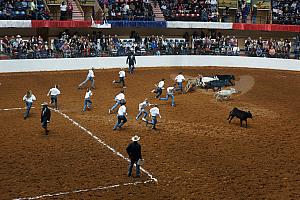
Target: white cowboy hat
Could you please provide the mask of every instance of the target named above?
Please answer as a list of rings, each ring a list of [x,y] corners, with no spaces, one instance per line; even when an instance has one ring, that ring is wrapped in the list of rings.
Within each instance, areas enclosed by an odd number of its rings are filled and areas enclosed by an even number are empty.
[[[136,135],[133,137],[132,136],[132,141],[135,141],[133,142],[138,141],[140,140],[140,137]]]
[[[20,38],[22,36],[19,35],[15,36]]]
[[[40,105],[44,106],[48,106],[48,103],[46,102],[44,102]]]

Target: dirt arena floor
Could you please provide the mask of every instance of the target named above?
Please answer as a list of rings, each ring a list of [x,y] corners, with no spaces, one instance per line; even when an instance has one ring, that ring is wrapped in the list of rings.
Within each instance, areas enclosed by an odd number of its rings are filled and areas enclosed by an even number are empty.
[[[0,74],[0,109],[6,108],[25,107],[22,98],[28,89],[32,89],[37,98],[28,120],[23,119],[24,110],[0,111],[0,200],[28,197],[102,187],[110,187],[106,189],[92,190],[47,197],[42,199],[223,199],[300,199],[300,72],[278,71],[271,70],[205,67],[199,68],[183,67],[181,68],[165,68],[137,69],[134,75],[127,74],[125,94],[127,100],[128,122],[121,131],[112,131],[116,118],[115,114],[108,115],[108,110],[114,103],[114,97],[121,89],[111,82],[117,78],[118,69],[108,70],[96,70],[96,87],[93,98],[93,110],[82,113],[84,92],[86,91],[77,89],[77,85],[86,78],[87,71],[76,71]],[[187,76],[223,74],[234,74],[236,78],[236,87],[243,92],[226,102],[216,102],[213,97],[213,92],[207,92],[200,89],[187,94],[175,94],[176,107],[171,107],[169,102],[156,100],[151,92],[158,80],[165,77],[167,85],[172,83],[172,78],[180,71]],[[150,180],[144,172],[141,178],[127,178],[127,162],[58,113],[52,112],[49,136],[44,135],[40,123],[40,104],[48,99],[46,95],[50,87],[58,83],[63,94],[59,98],[60,111],[64,113],[90,131],[97,137],[126,156],[125,148],[134,134],[141,136],[142,153],[145,160],[144,168],[157,179],[158,183],[152,182],[129,185],[125,184]],[[151,103],[159,103],[162,119],[159,119],[158,130],[154,131],[141,121],[135,121],[138,105],[147,96]],[[233,106],[253,112],[253,119],[248,121],[249,128],[241,128],[236,118],[229,125],[226,119]]]

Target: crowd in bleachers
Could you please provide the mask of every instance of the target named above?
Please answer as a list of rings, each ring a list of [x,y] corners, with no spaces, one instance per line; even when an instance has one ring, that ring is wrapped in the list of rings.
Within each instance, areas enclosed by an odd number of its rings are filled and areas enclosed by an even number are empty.
[[[103,16],[105,20],[122,20],[147,21],[152,21],[154,20],[154,16],[153,9],[149,1],[145,0],[114,0],[112,1],[104,0],[99,2],[102,9]]]
[[[300,41],[299,37],[296,38],[294,42],[292,42],[287,39],[283,39],[277,40],[273,39],[265,40],[260,37],[259,39],[251,39],[251,37],[249,37],[245,42],[245,54],[249,56],[261,57],[282,58],[287,58],[285,59],[291,58],[291,53],[294,53],[294,58],[299,59],[299,55]]]
[[[272,17],[273,23],[278,24],[293,24],[300,25],[300,1],[298,0],[283,0],[285,1],[279,0],[272,0]]]
[[[225,36],[220,34],[220,33],[216,34],[215,32],[210,35],[204,34],[202,31],[200,35],[196,33],[193,34],[192,51],[193,49],[192,54],[199,55],[220,55],[235,56],[240,55],[240,50],[238,46],[238,39],[234,36]]]
[[[22,59],[29,58],[47,58],[51,57],[52,50],[48,47],[48,42],[44,40],[41,36],[36,37],[34,36],[26,40],[22,39],[23,38],[19,35],[15,36],[11,36],[11,37],[6,36],[2,39],[1,44],[2,44],[1,49],[2,52],[8,55],[12,58]]]
[[[37,20],[41,20],[50,19],[49,14],[45,8],[45,6],[43,0],[0,0],[0,19],[5,20],[12,20],[10,19],[19,20],[30,19]]]
[[[67,29],[57,37],[49,39],[49,44],[40,36],[37,37],[33,36],[25,41],[20,35],[8,37],[6,35],[1,42],[1,51],[12,58],[18,59],[33,58],[56,58],[63,57],[67,58],[76,57],[120,56],[125,56],[132,52],[136,55],[219,55],[236,56],[241,55],[261,57],[294,58],[299,59],[300,39],[299,37],[292,41],[285,39],[278,40],[270,39],[265,40],[261,38],[254,40],[249,37],[245,42],[243,54],[239,48],[238,39],[234,36],[225,36],[215,32],[211,34],[199,33],[195,32],[190,37],[187,32],[183,37],[177,38],[168,38],[162,35],[158,36],[150,35],[152,36],[142,37],[137,32],[132,32],[131,36],[125,39],[121,38],[116,35],[105,35],[100,32],[93,32],[92,34],[82,35],[75,33],[71,35]]]
[[[218,5],[218,1],[216,0],[159,0],[159,5],[167,21],[168,20],[175,20],[196,21],[201,21],[206,22],[210,21],[215,22],[219,21]]]

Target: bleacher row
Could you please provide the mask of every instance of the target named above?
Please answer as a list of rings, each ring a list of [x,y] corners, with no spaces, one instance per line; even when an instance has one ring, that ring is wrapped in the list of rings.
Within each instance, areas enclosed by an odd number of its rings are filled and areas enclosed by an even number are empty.
[[[61,6],[62,1],[66,5],[72,4],[74,11],[79,12],[83,15],[83,19],[88,19],[92,16],[101,20],[134,20],[151,21],[156,20],[153,9],[158,7],[160,11],[163,15],[165,20],[170,21],[207,21],[220,22],[218,21],[229,22],[256,23],[268,23],[287,24],[300,25],[300,1],[296,0],[267,0],[263,1],[245,0],[156,0],[78,0],[73,1],[67,0],[0,0],[0,19],[4,20],[15,19],[21,20],[26,19],[36,20],[59,19],[62,12],[65,6]],[[72,17],[67,18],[72,20]]]
[[[93,33],[92,35],[80,35],[77,33],[71,34],[68,32],[63,32],[58,37],[49,39],[49,43],[40,36],[23,39],[20,35],[10,37],[6,36],[0,41],[0,47],[1,53],[6,55],[8,59],[24,59],[29,58],[33,59],[48,58],[59,58],[64,57],[66,58],[77,57],[124,56],[132,52],[139,55],[215,55],[238,56],[240,55],[247,56],[281,58],[292,58],[299,59],[300,55],[300,37],[295,38],[293,41],[286,39],[277,40],[271,39],[261,39],[263,38],[253,39],[249,38],[239,45],[239,40],[234,36],[229,36],[219,35],[214,37],[206,35],[195,35],[184,38],[166,38],[163,36],[156,36],[140,37],[137,33],[128,38],[119,38],[117,35],[113,36]]]

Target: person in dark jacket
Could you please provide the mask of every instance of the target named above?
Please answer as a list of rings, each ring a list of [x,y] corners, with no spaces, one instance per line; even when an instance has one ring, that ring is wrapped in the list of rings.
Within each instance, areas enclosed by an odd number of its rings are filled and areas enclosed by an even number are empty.
[[[42,126],[45,130],[46,135],[48,135],[49,129],[48,131],[47,125],[50,121],[51,116],[51,112],[49,108],[48,107],[48,103],[45,102],[42,104],[43,108],[42,106],[41,116],[41,120]]]
[[[139,177],[140,177],[140,161],[138,160],[142,160],[141,150],[141,146],[138,142],[140,139],[140,137],[136,135],[135,136],[131,138],[133,142],[129,144],[127,148],[126,149],[127,152],[130,160],[130,163],[128,169],[128,177],[131,177],[132,173],[132,169],[134,164],[136,164],[136,176]]]
[[[136,60],[133,52],[131,52],[130,55],[128,55],[126,62],[126,64],[130,65],[128,66],[129,68],[129,73],[132,74],[135,67],[133,66],[136,64]]]

